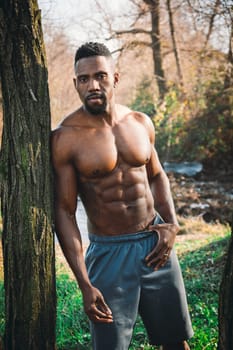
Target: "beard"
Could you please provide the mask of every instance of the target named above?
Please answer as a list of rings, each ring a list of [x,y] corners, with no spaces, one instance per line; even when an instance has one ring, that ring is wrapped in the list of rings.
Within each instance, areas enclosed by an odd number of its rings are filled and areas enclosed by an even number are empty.
[[[86,97],[84,101],[84,105],[86,109],[90,114],[97,115],[101,114],[105,112],[107,107],[107,101],[106,97],[104,93],[98,94],[94,93]],[[100,100],[101,98],[102,103],[89,103],[89,100],[93,97],[98,97]]]

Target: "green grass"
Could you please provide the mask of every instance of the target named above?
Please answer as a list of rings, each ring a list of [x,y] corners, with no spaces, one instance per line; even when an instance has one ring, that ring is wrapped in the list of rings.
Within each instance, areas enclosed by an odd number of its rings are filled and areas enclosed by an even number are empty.
[[[4,281],[0,280],[0,339],[2,335],[3,336],[5,324],[4,309],[4,287],[3,282]],[[1,341],[0,343],[1,344]],[[1,345],[0,346],[1,348]]]
[[[217,349],[218,329],[218,300],[219,288],[221,280],[224,263],[226,248],[228,244],[229,238],[225,236],[225,238],[216,239],[202,248],[181,254],[180,261],[184,277],[193,325],[194,331],[194,336],[190,343],[192,349],[199,350],[212,350]]]
[[[88,350],[90,343],[90,339],[88,319],[87,318],[83,311],[81,292],[77,287],[76,281],[70,279],[68,275],[63,273],[57,276],[57,323],[56,327],[57,335],[57,345],[58,349],[64,349],[68,350],[72,349],[76,346],[75,348]]]
[[[207,233],[194,239],[193,236],[189,239],[184,235],[184,239],[179,241],[176,245],[183,273],[194,331],[194,336],[189,342],[192,350],[213,350],[217,349],[218,328],[218,297],[219,289],[230,232],[229,227],[221,226],[215,232]],[[57,279],[57,295],[58,299],[57,306],[57,346],[58,350],[87,350],[91,349],[91,343],[87,318],[83,311],[82,300],[81,294],[77,286],[76,281],[69,277],[67,271],[58,266]],[[148,350],[153,348],[149,346],[141,319],[139,316],[134,331],[130,350],[137,350],[141,349]],[[1,281],[0,286],[0,336],[4,333],[3,284]]]

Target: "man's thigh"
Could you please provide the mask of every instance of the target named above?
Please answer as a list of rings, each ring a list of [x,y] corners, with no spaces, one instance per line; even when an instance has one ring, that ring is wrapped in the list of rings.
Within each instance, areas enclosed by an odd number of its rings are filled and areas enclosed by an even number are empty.
[[[91,244],[87,252],[86,261],[89,277],[93,285],[101,291],[107,304],[112,311],[113,319],[113,323],[109,324],[103,324],[91,323],[91,328],[93,347],[94,350],[127,350],[131,341],[133,329],[137,317],[140,291],[140,280],[139,255],[140,245],[136,242],[125,242],[122,244]]]
[[[156,271],[145,266],[142,278],[141,293],[139,307],[139,312],[145,325],[149,338],[151,344],[156,345],[171,343],[175,343],[190,338],[193,334],[191,323],[189,315],[185,289],[179,263],[174,250],[173,250],[169,259],[165,266]]]

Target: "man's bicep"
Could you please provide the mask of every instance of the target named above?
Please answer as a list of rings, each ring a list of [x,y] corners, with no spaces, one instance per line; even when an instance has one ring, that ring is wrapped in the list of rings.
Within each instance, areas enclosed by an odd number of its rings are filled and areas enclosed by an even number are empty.
[[[52,163],[54,172],[55,192],[55,207],[56,209],[60,208],[70,212],[70,213],[74,213],[75,209],[76,209],[78,192],[77,185],[77,180],[76,171],[72,162],[72,160],[69,154],[70,154],[63,136],[59,130],[52,133],[51,141],[52,155]]]
[[[55,207],[68,211],[70,215],[74,214],[75,210],[76,210],[78,193],[76,173],[74,167],[70,164],[65,164],[58,166],[54,169],[55,175],[54,177],[55,181]]]
[[[151,180],[157,175],[162,172],[163,172],[163,169],[158,157],[158,155],[154,147],[152,146],[151,156],[149,161],[146,167],[147,171],[147,173],[149,181]]]
[[[160,173],[164,171],[163,170],[161,163],[160,163],[158,155],[154,145],[155,145],[155,131],[154,126],[151,119],[150,118],[146,116],[145,120],[144,118],[145,125],[147,129],[151,145],[151,156],[149,161],[146,166],[147,173],[149,181],[150,181]]]

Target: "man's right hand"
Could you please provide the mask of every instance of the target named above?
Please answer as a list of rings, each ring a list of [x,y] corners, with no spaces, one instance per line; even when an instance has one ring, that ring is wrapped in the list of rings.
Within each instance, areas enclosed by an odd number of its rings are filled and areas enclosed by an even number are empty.
[[[87,290],[83,291],[83,297],[84,309],[87,315],[90,320],[96,323],[109,323],[113,322],[112,312],[111,311],[105,302],[102,293],[96,288],[92,286]]]

